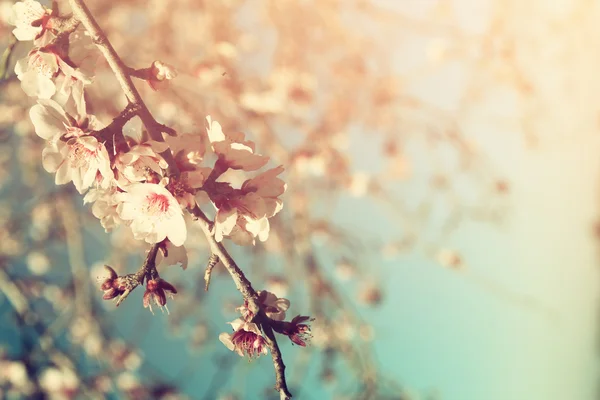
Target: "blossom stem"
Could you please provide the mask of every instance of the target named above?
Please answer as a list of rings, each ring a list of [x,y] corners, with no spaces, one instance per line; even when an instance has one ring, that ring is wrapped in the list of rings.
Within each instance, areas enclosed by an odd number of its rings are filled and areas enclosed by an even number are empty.
[[[123,134],[123,128],[126,123],[138,114],[138,107],[134,104],[128,103],[124,110],[117,116],[113,120],[109,125],[98,131],[93,134],[98,140],[104,142],[107,148],[115,147],[116,149],[123,148],[125,151],[129,149],[128,145]],[[108,153],[114,156],[116,151],[113,153]]]
[[[156,270],[156,258],[158,251],[160,247],[160,243],[155,243],[150,249],[147,256],[145,261],[141,268],[135,274],[135,276],[142,285],[144,281],[144,277],[154,279],[158,277],[158,273]]]
[[[134,274],[127,275],[120,277],[125,281],[126,289],[124,293],[118,299],[116,304],[117,308],[129,295],[136,287],[143,284],[144,280],[155,279],[159,277],[156,268],[156,257],[160,244],[158,243],[152,246],[142,267]]]
[[[120,58],[105,34],[92,15],[83,0],[68,0],[74,15],[83,25],[92,38],[93,42],[97,45],[116,77],[128,101],[138,107],[138,115],[152,139],[159,142],[164,142],[161,126],[153,117],[135,86],[128,71],[128,69]],[[179,169],[169,148],[160,154],[167,163],[168,167],[167,173],[171,176],[175,176],[179,175]]]
[[[151,67],[139,69],[135,69],[127,66],[126,69],[127,73],[131,76],[142,80],[148,80],[150,76]]]
[[[292,396],[287,387],[285,375],[285,367],[279,347],[271,325],[272,320],[265,315],[260,306],[257,293],[248,279],[229,254],[221,242],[217,242],[212,231],[212,223],[198,206],[189,211],[198,221],[208,241],[212,254],[217,256],[231,276],[237,288],[248,303],[248,308],[255,316],[255,321],[261,325],[266,337],[265,338],[266,343],[271,353],[273,361],[276,377],[276,383],[275,388],[280,394],[280,399],[285,400],[290,399]]]

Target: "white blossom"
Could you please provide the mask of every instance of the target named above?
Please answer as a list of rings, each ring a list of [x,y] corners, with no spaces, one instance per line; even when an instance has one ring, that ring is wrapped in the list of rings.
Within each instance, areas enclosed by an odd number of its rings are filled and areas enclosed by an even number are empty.
[[[167,238],[176,246],[182,246],[187,236],[187,231],[182,211],[175,197],[165,188],[157,184],[147,183],[135,183],[124,188],[125,192],[116,195],[120,203],[117,208],[120,218],[126,221],[130,221],[130,226],[135,238],[144,240],[148,243],[158,243]]]
[[[27,41],[34,40],[43,30],[44,21],[50,14],[51,10],[48,10],[42,6],[39,2],[31,0],[24,0],[13,5],[11,17],[9,19],[9,23],[15,26],[13,33],[18,40],[23,41]],[[43,22],[36,26],[31,25],[37,21]]]

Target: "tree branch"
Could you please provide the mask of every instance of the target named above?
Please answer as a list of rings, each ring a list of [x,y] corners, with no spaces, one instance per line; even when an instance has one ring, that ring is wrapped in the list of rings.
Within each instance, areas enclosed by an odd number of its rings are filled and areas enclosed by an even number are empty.
[[[156,242],[150,249],[144,263],[136,273],[119,277],[124,280],[126,284],[126,290],[118,299],[116,304],[117,308],[129,295],[136,287],[143,284],[145,279],[154,279],[159,276],[156,270],[156,257],[160,244]]]
[[[258,296],[251,283],[226,250],[222,243],[216,241],[212,232],[212,223],[198,206],[189,211],[198,221],[209,243],[210,248],[213,255],[217,256],[231,276],[238,289],[248,304],[248,309],[255,315],[255,319],[261,326],[265,334],[265,339],[272,356],[276,377],[276,382],[275,389],[279,391],[281,400],[289,400],[292,396],[287,387],[285,375],[285,367],[279,347],[271,325],[271,319],[266,316],[260,307]]]
[[[128,71],[129,70],[122,61],[113,47],[107,37],[94,18],[85,4],[83,0],[68,0],[74,15],[83,25],[104,56],[115,75],[128,101],[138,108],[138,115],[152,139],[159,142],[164,142],[161,125],[153,117],[135,86]],[[167,172],[169,176],[175,176],[179,175],[179,169],[169,148],[160,154],[164,158],[168,165]]]

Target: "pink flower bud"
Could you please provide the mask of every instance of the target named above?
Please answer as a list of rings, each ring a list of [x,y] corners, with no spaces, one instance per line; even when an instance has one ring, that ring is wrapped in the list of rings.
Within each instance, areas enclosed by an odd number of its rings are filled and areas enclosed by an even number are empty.
[[[146,290],[143,296],[143,303],[145,308],[150,308],[150,311],[153,312],[151,302],[152,301],[162,309],[164,307],[168,313],[168,308],[166,308],[167,299],[165,291],[170,292],[173,294],[178,293],[174,286],[162,279],[158,278],[159,279],[148,280],[146,284]]]

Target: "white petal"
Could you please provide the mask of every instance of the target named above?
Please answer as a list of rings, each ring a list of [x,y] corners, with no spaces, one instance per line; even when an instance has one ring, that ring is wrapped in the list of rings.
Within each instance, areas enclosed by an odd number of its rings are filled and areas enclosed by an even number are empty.
[[[64,124],[68,122],[61,107],[52,100],[40,100],[37,105],[33,106],[30,111],[30,117],[35,129],[37,135],[46,140],[51,140],[65,132]]]
[[[172,218],[171,219],[168,230],[166,233],[168,238],[174,245],[179,247],[183,245],[187,237],[187,228],[185,224],[185,221],[182,215],[177,215]]]
[[[219,339],[229,350],[233,351],[235,348],[235,346],[231,340],[231,334],[224,332],[219,335]]]
[[[56,91],[56,88],[53,80],[41,74],[34,70],[30,70],[22,75],[21,86],[24,92],[31,97],[37,97],[43,99],[48,99],[54,95]]]

